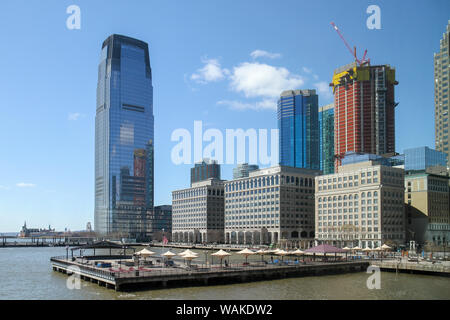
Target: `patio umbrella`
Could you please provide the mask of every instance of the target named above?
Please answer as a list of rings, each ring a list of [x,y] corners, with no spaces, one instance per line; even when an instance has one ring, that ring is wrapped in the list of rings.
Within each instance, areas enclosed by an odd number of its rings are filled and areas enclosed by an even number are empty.
[[[156,253],[151,251],[146,248],[144,248],[144,249],[140,251],[135,253],[135,255],[141,256],[145,258],[151,256],[155,254]]]
[[[183,255],[183,258],[189,261],[189,267],[191,262],[191,261],[196,258],[198,258],[198,255],[192,252],[193,253],[187,253]]]
[[[171,252],[170,250],[161,255],[163,256],[167,258],[167,259],[171,259],[173,257],[177,255],[178,254]]]
[[[362,250],[362,251],[367,252],[372,251],[372,249],[368,247],[367,247],[363,249]]]
[[[188,249],[180,253],[178,253],[179,256],[183,256],[187,254],[193,255],[197,255],[196,253]]]
[[[220,250],[210,255],[215,256],[216,256],[220,258],[221,262],[221,268],[222,266],[222,261],[224,257],[228,256],[232,255],[231,254],[221,249]]]
[[[351,250],[351,248],[345,247],[344,246],[343,250],[348,250],[346,251]]]
[[[257,254],[261,255],[261,261],[263,261],[263,259],[264,255],[268,253],[268,252],[263,249],[259,249],[261,250],[256,251],[256,255]]]
[[[303,255],[304,255],[304,252],[299,249],[294,250],[296,251],[294,251],[290,253],[298,256]]]
[[[363,249],[358,246],[355,247],[353,247],[352,250],[357,251],[359,251]]]
[[[135,255],[139,257],[143,257],[144,259],[145,261],[146,259],[146,258],[155,254],[156,253],[149,250],[146,248],[143,249],[135,253]],[[139,261],[138,264],[139,266]]]
[[[380,247],[384,250],[388,250],[393,249],[391,247],[385,244],[384,244]]]
[[[255,254],[255,252],[247,248],[243,250],[242,250],[236,253],[239,254],[244,255],[246,258],[246,262],[247,264],[248,256],[251,255]]]
[[[290,253],[284,250],[281,249],[276,252],[275,253],[280,256],[282,257],[286,255],[290,254]]]

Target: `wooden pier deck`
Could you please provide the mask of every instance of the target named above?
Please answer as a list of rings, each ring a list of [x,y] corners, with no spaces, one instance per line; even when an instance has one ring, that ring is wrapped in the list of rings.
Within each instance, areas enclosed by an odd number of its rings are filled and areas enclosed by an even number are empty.
[[[70,275],[74,274],[82,280],[93,282],[101,286],[119,291],[126,291],[157,288],[223,284],[236,283],[292,277],[313,276],[366,271],[369,265],[369,261],[355,262],[312,263],[304,264],[275,265],[258,263],[247,265],[231,265],[224,267],[217,266],[205,268],[200,265],[194,265],[189,269],[166,267],[137,269],[132,271],[122,271],[111,268],[100,268],[89,265],[85,265],[64,257],[52,257],[51,262],[53,270]]]

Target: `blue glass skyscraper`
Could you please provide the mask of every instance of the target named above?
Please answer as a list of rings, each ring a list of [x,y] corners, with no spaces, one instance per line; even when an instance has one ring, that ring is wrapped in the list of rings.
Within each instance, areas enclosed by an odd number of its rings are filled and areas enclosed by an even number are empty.
[[[284,166],[313,169],[319,170],[320,166],[319,145],[318,105],[318,97],[315,90],[289,90],[283,92],[278,103],[278,108],[277,113],[278,117],[280,164]]]
[[[320,135],[319,133],[320,155],[320,170],[325,174],[330,174],[334,173],[334,104],[329,104],[319,108],[319,127]]]
[[[153,208],[153,147],[154,129],[152,76],[147,43],[121,35],[111,35],[103,43],[98,71],[98,77],[95,134],[95,231],[101,234],[116,235],[136,239],[148,238],[151,231],[150,212]]]

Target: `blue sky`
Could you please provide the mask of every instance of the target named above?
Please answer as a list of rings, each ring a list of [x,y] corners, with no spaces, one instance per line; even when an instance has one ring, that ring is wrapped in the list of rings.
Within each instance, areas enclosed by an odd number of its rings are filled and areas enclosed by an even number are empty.
[[[342,42],[330,25],[331,20],[337,24],[350,44],[357,46],[360,56],[366,47],[372,64],[390,64],[396,68],[399,84],[396,88],[396,143],[398,153],[409,147],[427,145],[434,148],[433,63],[433,57],[449,19],[450,5],[449,1],[259,1],[253,0],[231,1],[208,0],[186,1],[46,1],[36,2],[3,0],[0,6],[0,36],[2,43],[0,66],[0,232],[17,231],[26,219],[29,226],[42,227],[50,224],[60,230],[66,227],[72,230],[84,229],[88,221],[94,222],[94,126],[97,73],[101,44],[111,34],[116,33],[138,38],[148,43],[153,74],[155,129],[155,204],[171,204],[171,190],[189,186],[189,165],[173,165],[170,155],[175,143],[170,140],[171,133],[178,128],[193,130],[193,120],[202,120],[205,128],[216,128],[225,132],[226,128],[277,128],[274,100],[279,89],[318,89],[320,105],[333,102],[326,84],[330,82],[334,69],[353,60]],[[366,7],[376,3],[381,9],[381,30],[369,30],[366,26]],[[81,30],[69,30],[66,26],[66,8],[73,3],[81,8]],[[233,166],[222,167],[222,177],[229,180]]]

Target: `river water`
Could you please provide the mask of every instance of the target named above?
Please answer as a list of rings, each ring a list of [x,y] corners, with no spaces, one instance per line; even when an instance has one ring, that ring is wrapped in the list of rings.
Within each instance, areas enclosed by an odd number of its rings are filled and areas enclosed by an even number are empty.
[[[386,273],[382,271],[381,278],[381,289],[368,289],[366,285],[367,280],[370,275],[364,272],[348,274],[295,278],[238,284],[163,289],[133,292],[116,292],[86,281],[82,281],[81,289],[68,289],[66,285],[68,277],[63,274],[52,271],[49,259],[53,256],[66,255],[66,249],[59,247],[51,247],[29,248],[0,248],[0,299],[44,299],[48,300],[59,299],[79,299],[83,300],[106,299],[201,299],[236,300],[265,299],[288,300],[329,299],[450,299],[450,278],[444,277],[421,275]],[[237,262],[241,257],[232,256],[231,263]],[[151,249],[160,253],[160,247]]]

